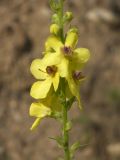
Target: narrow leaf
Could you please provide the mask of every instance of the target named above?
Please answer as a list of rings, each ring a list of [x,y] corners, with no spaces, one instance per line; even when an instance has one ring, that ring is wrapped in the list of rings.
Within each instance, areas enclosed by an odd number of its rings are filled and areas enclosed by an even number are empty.
[[[51,137],[47,137],[50,139],[55,140],[58,144],[61,149],[63,146],[63,138],[61,137],[55,137],[57,138]]]
[[[71,147],[71,151],[76,151],[80,146],[80,142],[78,142],[74,143]]]

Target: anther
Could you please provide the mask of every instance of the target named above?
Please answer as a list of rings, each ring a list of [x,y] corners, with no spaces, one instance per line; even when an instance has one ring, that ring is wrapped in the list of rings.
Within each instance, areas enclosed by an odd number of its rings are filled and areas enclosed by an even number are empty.
[[[72,55],[72,51],[70,47],[66,46],[65,45],[62,49],[62,53],[63,52],[65,56],[71,56]]]
[[[49,75],[54,76],[57,71],[57,67],[53,65],[54,66],[47,66],[46,71]]]
[[[83,73],[79,71],[75,71],[74,73],[73,71],[73,78],[76,80],[80,80],[85,78],[86,77],[82,74]]]

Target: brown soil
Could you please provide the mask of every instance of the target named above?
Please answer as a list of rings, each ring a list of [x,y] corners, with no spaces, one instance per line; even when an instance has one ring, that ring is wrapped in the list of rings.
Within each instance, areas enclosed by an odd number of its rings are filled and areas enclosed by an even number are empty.
[[[33,100],[29,95],[29,89],[34,80],[30,73],[29,68],[32,60],[41,56],[41,53],[44,48],[44,42],[49,34],[49,27],[51,14],[47,0],[0,0],[0,78],[0,156],[0,160],[56,160],[62,154],[54,141],[49,140],[48,137],[59,135],[59,124],[53,120],[49,119],[43,121],[40,126],[36,131],[32,132],[29,129],[33,121],[33,120],[28,114],[30,104]],[[81,88],[82,101],[84,105],[84,109],[81,113],[75,104],[70,112],[74,123],[74,126],[70,134],[72,144],[77,139],[81,140],[81,144],[88,144],[80,149],[76,156],[77,160],[120,160],[120,129],[119,125],[120,121],[120,55],[120,4],[119,0],[106,0],[105,2],[102,0],[69,0],[66,5],[68,9],[74,12],[75,19],[72,23],[79,26],[80,35],[79,46],[86,47],[91,50],[91,59],[84,71],[88,78]],[[89,17],[91,11],[96,16],[94,9],[98,9],[101,8],[110,12],[110,15],[116,18],[110,18],[106,19],[103,11],[102,19],[98,14],[97,21],[93,18]]]

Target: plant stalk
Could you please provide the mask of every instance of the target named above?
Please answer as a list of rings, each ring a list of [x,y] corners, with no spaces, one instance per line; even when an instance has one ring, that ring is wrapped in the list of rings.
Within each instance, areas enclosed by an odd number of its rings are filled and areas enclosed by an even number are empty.
[[[64,1],[62,0],[60,0],[60,9],[58,14],[59,16],[59,21],[60,33],[60,37],[63,43],[64,41],[64,30],[63,19],[63,15]]]
[[[66,160],[70,160],[69,144],[69,134],[67,129],[66,131],[66,127],[68,120],[68,112],[66,104],[66,101],[65,104],[63,106],[63,111],[62,109],[63,113],[63,133],[64,147],[64,159]]]
[[[68,109],[66,101],[65,89],[65,85],[64,82],[62,87],[63,88],[61,88],[64,93],[63,92],[64,96],[63,98],[64,100],[62,111],[63,123],[63,140],[64,156],[64,160],[70,160],[70,156],[69,145],[69,134],[67,129],[66,131],[66,127],[68,120]],[[64,43],[64,38],[65,40],[64,35],[64,26],[63,22],[64,10],[63,12],[64,6],[64,0],[60,0],[60,9],[58,13],[59,17],[59,21],[60,33],[60,37],[62,42]]]

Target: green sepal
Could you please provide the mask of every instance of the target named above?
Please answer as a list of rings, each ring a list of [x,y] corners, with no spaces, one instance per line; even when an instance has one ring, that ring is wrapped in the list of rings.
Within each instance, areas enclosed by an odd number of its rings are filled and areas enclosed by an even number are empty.
[[[69,120],[66,124],[66,126],[65,130],[67,131],[71,130],[72,126],[72,122],[70,121]]]
[[[73,97],[68,100],[67,101],[67,105],[68,111],[70,109],[75,100],[75,97]]]
[[[52,112],[50,117],[54,118],[58,120],[62,118],[62,116],[61,112],[53,111]]]
[[[64,78],[60,78],[60,83],[57,91],[56,92],[56,96],[58,96],[61,104],[64,105],[66,104],[65,95],[66,82]]]

